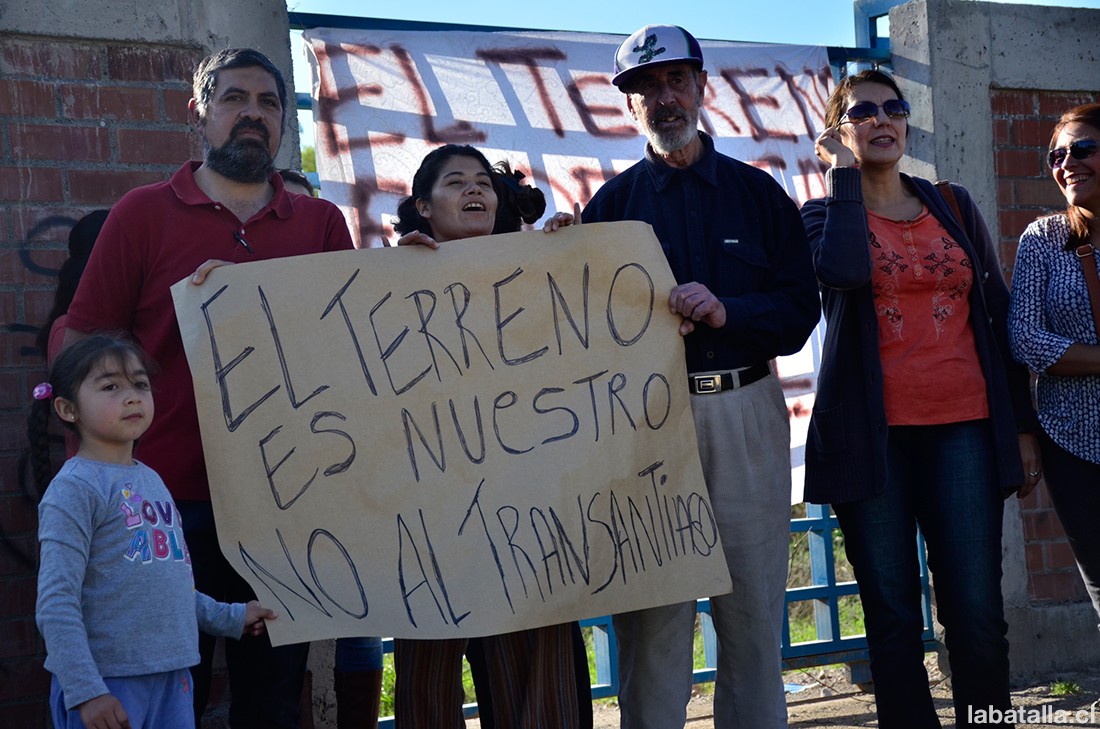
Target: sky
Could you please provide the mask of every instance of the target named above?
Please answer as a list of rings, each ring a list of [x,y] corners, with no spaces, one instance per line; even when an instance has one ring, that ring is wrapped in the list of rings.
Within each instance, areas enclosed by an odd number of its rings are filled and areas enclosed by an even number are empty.
[[[375,3],[347,0],[287,0],[288,10],[297,12],[525,28],[628,34],[648,23],[668,23],[683,26],[699,39],[854,47],[856,43],[853,0],[698,0],[683,2],[664,0],[635,0],[629,3],[600,0],[515,0],[509,2],[457,2],[453,0],[417,0],[405,3]],[[307,91],[310,83],[308,67],[302,54],[299,34],[292,31],[292,45],[296,90]],[[1001,0],[1005,4],[1049,5],[1100,9],[1100,0]],[[303,146],[312,145],[312,122],[308,111],[299,114]]]

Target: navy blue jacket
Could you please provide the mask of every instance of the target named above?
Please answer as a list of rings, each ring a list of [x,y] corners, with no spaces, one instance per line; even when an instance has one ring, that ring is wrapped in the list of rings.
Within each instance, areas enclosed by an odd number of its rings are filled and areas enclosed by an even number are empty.
[[[773,178],[765,172],[716,152],[710,136],[699,132],[706,151],[694,165],[682,170],[670,167],[646,149],[646,158],[606,183],[585,207],[583,222],[641,221],[652,225],[678,284],[696,282],[706,285],[725,305],[728,320],[721,330],[701,325],[685,338],[688,372],[724,370],[761,363],[780,355],[798,353],[820,318],[820,304],[804,228],[797,207]]]
[[[862,200],[861,176],[857,169],[839,168],[827,171],[831,197],[807,201],[802,210],[820,286],[827,327],[806,449],[805,499],[813,503],[841,503],[869,498],[884,490],[886,479],[887,429],[878,338],[878,321],[873,302],[867,216]],[[1006,495],[1025,482],[1017,438],[1019,432],[1034,432],[1037,424],[1031,403],[1027,371],[1014,361],[1009,350],[1006,325],[1009,296],[986,225],[966,189],[951,185],[964,218],[963,229],[932,182],[902,174],[903,182],[915,193],[973,262],[974,283],[969,294],[970,321],[985,382],[996,454],[997,480]]]

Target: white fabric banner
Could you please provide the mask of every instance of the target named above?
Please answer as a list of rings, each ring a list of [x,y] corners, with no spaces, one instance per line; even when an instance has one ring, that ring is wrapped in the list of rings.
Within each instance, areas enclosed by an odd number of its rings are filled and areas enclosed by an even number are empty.
[[[547,215],[582,204],[606,181],[642,157],[645,141],[625,107],[625,97],[610,81],[613,55],[624,36],[576,32],[376,30],[313,29],[303,33],[312,68],[317,165],[325,198],[342,207],[358,245],[367,248],[396,240],[390,222],[400,199],[409,194],[412,176],[426,153],[444,143],[470,144],[482,150],[491,163],[505,159],[548,195]],[[714,137],[718,151],[768,170],[799,203],[824,193],[822,167],[813,152],[813,141],[823,126],[824,106],[833,85],[826,49],[821,47],[701,41],[709,78],[700,125]]]

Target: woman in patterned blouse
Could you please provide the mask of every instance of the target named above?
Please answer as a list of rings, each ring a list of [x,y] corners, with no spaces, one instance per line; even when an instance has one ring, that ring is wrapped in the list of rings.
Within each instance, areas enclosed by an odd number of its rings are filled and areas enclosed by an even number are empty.
[[[1100,518],[1100,348],[1082,265],[1096,267],[1095,249],[1100,245],[1100,156],[1095,155],[1100,137],[1100,103],[1075,107],[1063,115],[1053,130],[1048,160],[1052,175],[1067,201],[1066,211],[1033,221],[1021,236],[1015,267],[1010,315],[1010,340],[1015,357],[1038,373],[1037,392],[1045,479],[1053,504],[1065,530],[1094,607],[1100,615],[1100,542],[1095,534]]]
[[[958,215],[932,182],[901,173],[899,166],[906,146],[910,108],[893,79],[880,71],[865,71],[840,81],[826,106],[826,130],[817,138],[815,152],[826,165],[827,197],[806,202],[802,211],[821,289],[827,329],[806,450],[806,499],[833,505],[861,593],[879,724],[883,729],[926,729],[939,727],[925,668],[916,529],[924,535],[952,672],[953,701],[960,728],[972,709],[1009,709],[1009,658],[1001,590],[1001,530],[1004,494],[1031,489],[1038,480],[1038,447],[1033,435],[1019,435],[1035,427],[1026,369],[1014,362],[1006,344],[1008,294],[985,223],[965,188],[952,185]]]

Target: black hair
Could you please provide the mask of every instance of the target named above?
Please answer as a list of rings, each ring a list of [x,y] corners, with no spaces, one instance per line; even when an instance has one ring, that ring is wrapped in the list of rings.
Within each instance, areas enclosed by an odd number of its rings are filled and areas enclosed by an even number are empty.
[[[1048,147],[1048,151],[1054,149],[1058,137],[1064,127],[1072,123],[1086,124],[1100,132],[1100,103],[1090,103],[1071,108],[1062,115],[1054,127]],[[1065,250],[1073,250],[1090,241],[1090,233],[1087,219],[1078,206],[1068,204],[1064,213],[1068,219],[1070,230],[1070,234],[1065,246]]]
[[[275,171],[281,176],[285,183],[295,184],[308,190],[310,196],[315,196],[315,189],[306,175],[302,172],[296,170],[284,168],[280,168]]]
[[[221,70],[240,68],[259,67],[269,73],[275,80],[281,108],[281,127],[285,122],[288,99],[285,81],[281,72],[266,55],[253,49],[243,48],[232,48],[222,50],[208,56],[201,61],[194,74],[192,91],[200,118],[205,117],[207,107],[217,86],[218,74]]]
[[[36,337],[36,346],[44,358],[48,356],[48,345],[51,330],[55,321],[67,312],[74,296],[80,279],[85,269],[95,242],[106,219],[109,211],[104,208],[89,213],[76,222],[70,231],[68,246],[69,256],[58,271],[58,283],[52,308]]]
[[[150,377],[153,373],[153,366],[146,354],[138,345],[126,338],[100,334],[81,339],[61,352],[50,369],[48,383],[52,391],[45,397],[33,401],[27,420],[27,433],[29,444],[31,470],[39,496],[43,493],[54,475],[50,459],[49,419],[53,408],[53,400],[59,397],[76,403],[76,395],[81,385],[97,366],[106,361],[113,361],[128,378],[133,379],[132,360],[136,360]],[[75,431],[75,425],[62,420],[64,426]]]
[[[902,92],[892,77],[884,72],[876,69],[866,69],[853,75],[847,76],[839,82],[830,96],[826,104],[825,123],[826,127],[834,127],[839,124],[847,111],[848,101],[854,87],[864,83],[875,83],[889,87],[899,100],[905,100]]]
[[[532,224],[542,216],[546,208],[546,200],[542,191],[533,186],[521,184],[525,176],[520,170],[513,171],[507,161],[500,161],[494,165],[492,177],[498,200],[493,234],[520,231],[522,223]]]
[[[432,188],[438,179],[443,167],[451,158],[462,156],[470,157],[478,161],[489,175],[493,177],[493,169],[482,153],[470,145],[447,144],[433,150],[426,155],[415,174],[413,180],[411,194],[400,202],[398,208],[398,219],[394,224],[395,231],[402,235],[415,231],[431,236],[432,232],[429,221],[422,217],[416,207],[416,201],[422,199],[429,202]]]

